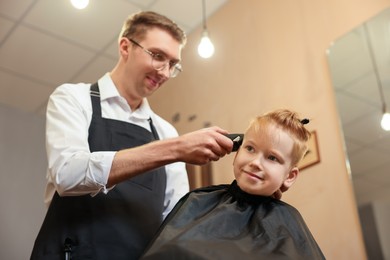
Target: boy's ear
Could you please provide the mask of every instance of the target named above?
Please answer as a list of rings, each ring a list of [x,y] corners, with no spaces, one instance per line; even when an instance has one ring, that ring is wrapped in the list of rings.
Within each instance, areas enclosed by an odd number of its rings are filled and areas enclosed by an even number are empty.
[[[283,187],[284,185],[287,189],[291,187],[294,182],[295,182],[297,177],[299,173],[299,171],[298,167],[293,167],[290,171],[287,177],[283,183]]]

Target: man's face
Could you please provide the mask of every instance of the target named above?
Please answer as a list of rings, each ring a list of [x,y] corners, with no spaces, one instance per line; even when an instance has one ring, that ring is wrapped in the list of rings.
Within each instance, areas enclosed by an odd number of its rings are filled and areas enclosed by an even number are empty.
[[[291,168],[291,155],[293,148],[294,141],[288,134],[272,125],[269,125],[258,134],[252,129],[248,130],[245,136],[244,141],[236,155],[233,164],[235,177],[240,188],[246,192],[255,195],[270,196],[284,184],[290,185],[286,183],[289,178],[296,177],[296,173],[293,177],[292,174],[297,168]]]
[[[151,95],[169,79],[169,64],[163,70],[156,70],[152,65],[152,56],[150,53],[161,55],[166,58],[167,62],[180,62],[182,45],[169,34],[165,31],[157,28],[151,28],[142,40],[135,39],[144,49],[134,44],[129,41],[129,55],[126,64],[126,68],[128,79],[131,83],[129,85],[133,86],[134,89],[137,96],[142,97],[147,97]]]

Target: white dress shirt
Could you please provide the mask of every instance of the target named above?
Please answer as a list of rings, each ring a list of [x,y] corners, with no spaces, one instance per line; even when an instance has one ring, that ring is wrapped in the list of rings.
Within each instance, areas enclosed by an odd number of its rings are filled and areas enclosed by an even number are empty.
[[[64,84],[58,87],[50,96],[47,108],[46,127],[46,146],[48,161],[47,184],[45,198],[45,204],[49,205],[56,190],[62,196],[72,196],[89,194],[93,196],[100,192],[108,193],[106,186],[113,159],[116,152],[110,151],[89,152],[88,131],[92,116],[92,108],[90,94],[90,84],[78,83],[80,84]],[[98,82],[101,98],[102,117],[136,124],[150,131],[150,126],[147,119],[151,117],[160,138],[165,139],[178,136],[176,129],[170,124],[152,111],[145,97],[141,106],[133,112],[125,99],[120,96],[108,72]],[[167,178],[163,218],[167,215],[180,198],[190,190],[184,162],[178,162],[165,166]]]

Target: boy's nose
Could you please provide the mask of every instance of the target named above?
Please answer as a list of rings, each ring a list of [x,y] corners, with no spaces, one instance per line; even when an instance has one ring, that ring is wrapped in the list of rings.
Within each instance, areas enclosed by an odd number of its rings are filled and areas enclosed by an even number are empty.
[[[261,170],[262,168],[262,159],[259,157],[257,157],[253,159],[250,163],[251,167],[255,167],[257,170]]]

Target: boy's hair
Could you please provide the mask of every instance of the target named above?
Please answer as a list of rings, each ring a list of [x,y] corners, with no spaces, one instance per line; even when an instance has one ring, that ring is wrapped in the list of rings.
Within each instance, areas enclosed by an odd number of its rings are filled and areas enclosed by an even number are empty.
[[[306,153],[308,148],[307,143],[311,135],[310,131],[305,128],[304,124],[308,123],[308,119],[302,120],[299,118],[297,113],[286,109],[279,109],[264,114],[253,119],[247,129],[247,131],[250,129],[254,129],[257,134],[260,130],[266,126],[271,124],[287,132],[291,136],[294,141],[293,150],[291,155],[292,157],[292,165],[296,166]]]
[[[175,39],[184,46],[186,43],[186,34],[177,24],[167,17],[157,13],[149,11],[141,12],[129,16],[124,23],[120,34],[119,39],[123,37],[129,38],[134,38],[138,40],[142,40],[146,33],[148,29],[155,27],[166,31]]]

